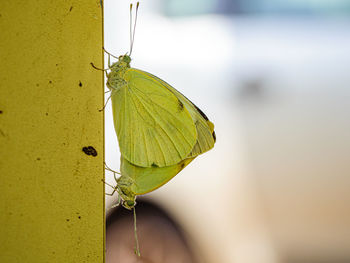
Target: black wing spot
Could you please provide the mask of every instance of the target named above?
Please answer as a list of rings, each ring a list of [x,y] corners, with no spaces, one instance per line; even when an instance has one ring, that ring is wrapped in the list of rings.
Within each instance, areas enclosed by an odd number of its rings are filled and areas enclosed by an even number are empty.
[[[202,109],[199,109],[196,105],[192,103],[193,105],[196,109],[207,122],[209,120],[207,116],[200,110]]]
[[[153,162],[151,166],[155,168],[160,167],[156,164],[154,163]]]
[[[79,86],[82,87],[82,84],[80,80],[79,82]]]
[[[216,141],[216,135],[214,130],[212,133],[212,134],[214,141],[215,143]]]
[[[185,163],[183,163],[185,162],[181,163],[181,170],[185,167]]]
[[[96,149],[92,146],[87,146],[89,147],[83,147],[82,150],[86,155],[93,155],[91,156],[96,157],[98,153],[97,153]]]
[[[183,103],[179,100],[178,101],[178,108],[179,112],[183,111],[184,107]]]

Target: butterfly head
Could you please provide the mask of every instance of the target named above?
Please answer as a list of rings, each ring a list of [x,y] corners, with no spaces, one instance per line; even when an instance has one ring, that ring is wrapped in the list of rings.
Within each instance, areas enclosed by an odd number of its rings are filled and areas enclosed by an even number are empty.
[[[117,64],[121,67],[130,67],[131,57],[126,54],[124,55],[119,56]]]
[[[130,64],[131,60],[130,56],[126,54],[124,55],[119,56],[118,60],[125,63]]]
[[[118,61],[112,64],[110,68],[111,71],[115,71],[116,72],[124,70],[128,68],[130,68],[130,64],[131,60],[130,56],[126,55],[123,55],[119,56]]]

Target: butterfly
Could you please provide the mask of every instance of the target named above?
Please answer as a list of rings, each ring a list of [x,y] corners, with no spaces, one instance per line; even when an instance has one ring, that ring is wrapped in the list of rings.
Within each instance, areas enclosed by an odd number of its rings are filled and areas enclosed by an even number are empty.
[[[137,2],[134,29],[131,39],[130,53],[116,57],[106,51],[108,55],[108,68],[106,72],[107,81],[106,85],[109,89],[115,129],[121,154],[121,176],[117,180],[117,185],[116,189],[121,197],[123,206],[130,209],[134,206],[136,196],[150,192],[156,189],[167,182],[178,173],[197,156],[213,148],[216,138],[214,130],[214,125],[198,107],[182,94],[163,80],[145,71],[131,67],[131,56],[134,39],[135,28],[139,3]],[[110,63],[111,56],[117,58],[116,62]],[[133,6],[130,5],[130,13]]]
[[[106,72],[107,86],[110,92],[110,96],[107,101],[111,99],[115,131],[118,139],[121,156],[121,165],[119,173],[106,166],[106,169],[114,173],[117,186],[110,185],[113,189],[112,196],[117,190],[119,202],[126,208],[134,211],[134,222],[136,246],[135,253],[140,256],[136,232],[136,216],[135,211],[136,197],[153,191],[166,183],[183,169],[199,155],[213,148],[216,141],[216,136],[214,130],[214,125],[198,107],[182,94],[163,80],[145,71],[131,67],[131,57],[139,4],[137,3],[133,34],[130,22],[130,53],[116,57],[105,50],[108,55],[108,69],[100,69]],[[111,57],[118,58],[116,62],[110,63]],[[132,3],[130,9],[130,21],[132,8]],[[116,174],[121,174],[118,179]]]
[[[177,174],[197,156],[213,148],[216,138],[213,124],[199,108],[177,90],[164,81],[149,73],[130,67],[129,55],[119,56],[119,61],[110,66],[111,70],[107,75],[107,85],[112,92],[111,97],[115,128],[121,153],[121,177],[117,179],[117,190],[123,201],[123,207],[131,209],[135,203],[136,196],[151,192],[164,184]],[[185,150],[186,144],[190,144],[190,148]],[[179,150],[176,148],[180,144]],[[181,150],[184,152],[182,157]]]

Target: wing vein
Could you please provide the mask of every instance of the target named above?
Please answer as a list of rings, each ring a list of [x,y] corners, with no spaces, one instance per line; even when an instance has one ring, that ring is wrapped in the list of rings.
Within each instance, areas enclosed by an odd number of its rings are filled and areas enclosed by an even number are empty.
[[[147,111],[147,112],[156,122],[156,119],[145,106],[143,102],[139,98],[137,94],[133,92],[135,96],[142,105]],[[182,120],[175,115],[172,115],[167,109],[158,104],[157,105],[157,106],[166,112],[174,118],[175,118],[180,121]],[[186,136],[182,133],[181,134],[180,128],[179,130],[177,126],[172,125],[172,127],[176,129],[181,135],[189,145],[191,144]],[[146,94],[140,90],[137,90],[142,93],[147,97],[147,94]],[[139,114],[141,117],[142,118],[141,114],[139,112]],[[153,104],[151,103],[147,103],[151,105]],[[161,127],[160,124],[159,126]],[[162,129],[164,130],[163,127]]]
[[[135,106],[137,112],[139,116],[143,119],[136,106],[135,103],[134,99],[137,99],[141,105],[142,105],[149,115],[155,122],[160,129],[162,130],[169,140],[173,145],[179,156],[182,157],[180,152],[177,146],[174,141],[168,134],[165,130],[156,120],[156,119],[144,105],[142,102],[135,93],[133,94],[136,96],[131,96],[133,102]],[[164,155],[163,150],[160,146],[160,148],[163,155]],[[156,137],[155,139],[159,145],[158,139]],[[181,132],[180,134],[185,138],[183,134]],[[177,129],[176,126],[175,128]]]

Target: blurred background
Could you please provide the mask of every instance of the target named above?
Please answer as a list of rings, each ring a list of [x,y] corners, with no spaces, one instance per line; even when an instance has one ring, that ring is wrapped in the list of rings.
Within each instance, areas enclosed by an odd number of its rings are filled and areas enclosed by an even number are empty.
[[[350,262],[350,74],[350,0],[148,0],[141,1],[132,58],[132,66],[149,72],[165,80],[193,101],[214,122],[217,139],[214,149],[200,156],[167,184],[144,197],[145,206],[140,198],[140,209],[138,225],[141,250],[144,258],[138,262],[197,262],[268,263],[341,263]],[[124,216],[122,210],[109,209],[117,201],[117,196],[107,199],[107,262],[136,262],[133,252],[133,234],[132,215],[127,221],[113,219]],[[116,56],[129,52],[129,1],[105,0],[105,48]],[[119,171],[119,154],[110,105],[106,108],[106,163],[112,168]],[[106,174],[107,183],[115,183],[111,174]],[[181,259],[175,257],[185,254]]]

